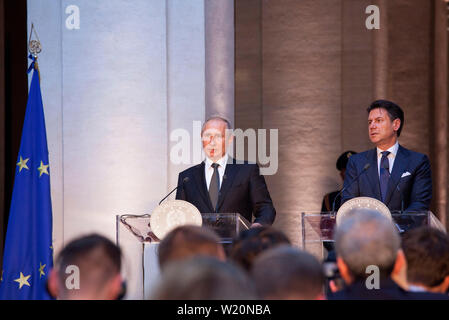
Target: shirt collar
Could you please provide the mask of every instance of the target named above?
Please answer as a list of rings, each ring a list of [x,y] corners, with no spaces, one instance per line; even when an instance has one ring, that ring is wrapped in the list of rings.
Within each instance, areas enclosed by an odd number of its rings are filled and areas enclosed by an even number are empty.
[[[391,156],[392,154],[395,158],[399,148],[399,144],[397,140],[396,142],[393,146],[386,150],[382,150],[377,147],[377,153],[378,157],[380,157],[382,156],[381,152],[385,151],[389,151]]]
[[[215,162],[217,163],[223,168],[224,168],[228,160],[228,155],[226,152],[225,154],[222,158]],[[213,163],[214,163],[211,159],[206,156],[205,162],[206,168],[210,168]]]

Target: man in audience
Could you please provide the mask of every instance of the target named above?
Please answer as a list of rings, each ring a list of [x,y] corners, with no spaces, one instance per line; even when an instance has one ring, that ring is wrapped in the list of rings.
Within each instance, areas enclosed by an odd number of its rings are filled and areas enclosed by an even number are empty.
[[[324,295],[323,291],[324,285],[324,277],[321,264],[314,256],[308,253],[286,245],[283,245],[278,247],[268,250],[257,257],[253,264],[252,270],[252,274],[258,294],[262,299],[291,300],[307,300],[324,299]]]
[[[229,263],[223,262],[213,257],[197,256],[187,260],[171,263],[163,270],[161,281],[149,299],[158,300],[244,300],[257,298],[254,287],[248,276],[241,270],[237,267]]]
[[[55,262],[55,267],[51,272],[48,281],[48,289],[51,295],[56,298],[66,300],[114,300],[124,295],[124,287],[120,273],[121,269],[121,250],[112,242],[103,236],[92,234],[71,241],[60,253]]]
[[[253,228],[248,230],[242,231],[234,241],[230,254],[230,259],[247,271],[250,271],[254,259],[262,252],[269,249],[283,244],[290,245],[290,241],[285,234],[269,226],[262,226],[264,227]]]
[[[223,247],[220,243],[220,238],[215,232],[205,227],[187,225],[178,227],[168,233],[160,243],[158,249],[159,263],[161,270],[170,262],[187,259],[188,258],[199,255],[211,256],[223,261],[226,260],[226,256]]]
[[[449,237],[441,231],[428,227],[419,227],[421,228],[412,229],[406,232],[402,238],[402,246],[407,262],[407,279],[410,291],[423,291],[441,293],[447,293],[449,286]]]
[[[335,241],[337,256],[337,264],[341,275],[346,285],[344,289],[328,296],[332,299],[436,299],[448,299],[448,297],[440,294],[411,292],[407,292],[392,280],[406,270],[406,262],[404,254],[400,247],[400,237],[392,222],[377,211],[369,209],[355,209],[336,226]]]

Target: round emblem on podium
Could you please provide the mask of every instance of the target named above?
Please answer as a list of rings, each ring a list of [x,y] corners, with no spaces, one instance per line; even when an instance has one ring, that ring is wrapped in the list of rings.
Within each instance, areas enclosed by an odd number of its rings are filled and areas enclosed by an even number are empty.
[[[165,202],[154,209],[154,210],[150,217],[150,226],[154,234],[161,240],[164,238],[167,233],[179,226],[186,225],[193,225],[202,226],[202,218],[201,214],[197,208],[189,202],[181,200],[171,200]]]
[[[354,209],[371,209],[377,211],[390,220],[392,220],[391,212],[387,206],[382,202],[374,198],[368,197],[357,197],[352,199],[351,199],[344,203],[339,209],[336,216],[336,224],[338,225],[342,220],[346,216]]]

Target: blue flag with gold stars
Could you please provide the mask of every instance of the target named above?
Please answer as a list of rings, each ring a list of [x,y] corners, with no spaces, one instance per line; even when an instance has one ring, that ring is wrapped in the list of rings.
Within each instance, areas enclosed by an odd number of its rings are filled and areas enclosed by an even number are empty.
[[[50,191],[49,160],[43,107],[40,86],[39,73],[37,67],[36,58],[30,55],[33,60],[28,71],[33,71],[22,134],[20,149],[16,165],[15,178],[4,250],[2,275],[0,282],[0,299],[51,299],[46,290],[46,283],[48,272],[52,267],[53,263],[52,244],[52,211]]]

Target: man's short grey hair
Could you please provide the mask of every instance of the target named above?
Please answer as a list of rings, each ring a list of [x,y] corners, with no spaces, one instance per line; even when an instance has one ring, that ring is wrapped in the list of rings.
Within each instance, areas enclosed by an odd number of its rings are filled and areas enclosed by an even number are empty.
[[[207,119],[203,124],[202,126],[201,133],[202,134],[204,130],[205,125],[210,121],[215,120],[219,120],[224,122],[225,124],[226,122],[227,129],[232,130],[232,126],[229,120],[226,118],[225,117],[216,115],[217,116],[212,116],[208,118]]]
[[[352,276],[358,279],[367,277],[366,268],[370,265],[374,265],[378,267],[382,277],[389,277],[394,267],[400,245],[400,237],[395,227],[391,221],[380,213],[374,210],[368,209],[353,209],[340,223],[337,227],[335,233],[335,242],[337,255],[345,262]]]

